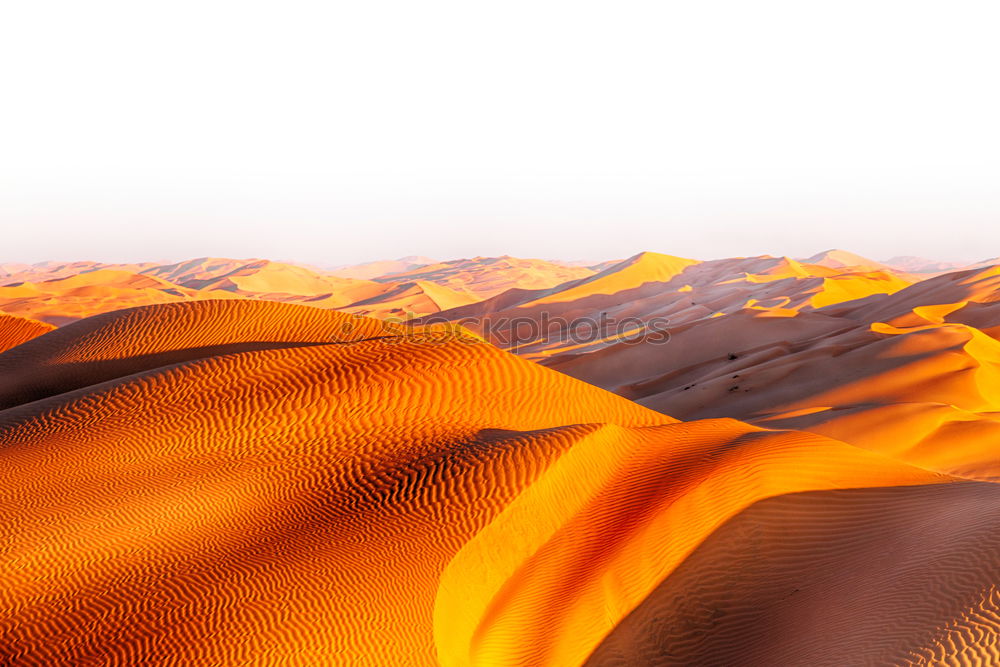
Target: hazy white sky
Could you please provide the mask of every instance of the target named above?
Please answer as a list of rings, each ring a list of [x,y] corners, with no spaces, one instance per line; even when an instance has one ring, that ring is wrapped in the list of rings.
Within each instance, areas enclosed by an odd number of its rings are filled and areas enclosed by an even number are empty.
[[[702,258],[762,253],[802,255],[841,246],[867,255],[924,254],[950,260],[1000,255],[1000,39],[1000,4],[993,1],[669,1],[329,2],[35,0],[5,3],[0,13],[0,261],[66,259],[131,260],[215,255],[272,257],[335,264],[412,254],[448,257],[493,254],[572,258],[618,257],[645,249]]]

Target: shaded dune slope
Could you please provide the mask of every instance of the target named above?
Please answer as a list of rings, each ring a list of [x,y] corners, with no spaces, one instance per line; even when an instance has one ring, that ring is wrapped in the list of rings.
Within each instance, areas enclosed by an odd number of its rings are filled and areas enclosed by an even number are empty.
[[[381,323],[282,303],[211,301],[118,311],[51,332],[0,355],[11,405],[0,413],[0,659],[11,664],[575,665],[613,649],[615,627],[660,599],[662,587],[710,546],[711,536],[764,499],[815,490],[976,485],[815,434],[764,429],[727,419],[682,423],[605,391],[510,355],[458,330],[415,330],[403,335],[386,334]],[[739,612],[758,592],[752,583],[725,596],[735,640],[752,649],[758,629]],[[912,544],[913,559],[955,558],[966,543],[946,540]],[[948,521],[966,499],[958,490],[923,518],[926,531]],[[39,363],[57,370],[37,398],[21,400]],[[849,663],[871,654],[873,641],[863,632],[855,642],[843,636]],[[917,623],[957,627],[967,610]],[[969,585],[941,587],[962,611]],[[878,541],[859,521],[846,540]],[[975,577],[997,577],[996,562],[983,558]],[[886,655],[901,661],[917,643],[902,641]],[[810,613],[827,614],[838,602],[815,598]],[[886,619],[859,614],[855,623],[882,626]],[[703,566],[725,569],[728,550]]]

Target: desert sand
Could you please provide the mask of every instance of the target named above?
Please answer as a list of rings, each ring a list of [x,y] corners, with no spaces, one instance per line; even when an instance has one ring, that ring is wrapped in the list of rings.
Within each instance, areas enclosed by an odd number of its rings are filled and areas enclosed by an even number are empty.
[[[7,265],[0,298],[0,567],[0,663],[20,665],[140,664],[299,665],[695,665],[996,664],[1000,659],[1000,468],[995,445],[1000,435],[1000,267],[979,267],[923,278],[840,251],[805,260],[768,256],[701,261],[648,252],[602,266],[578,267],[510,258],[481,258],[414,268],[424,275],[351,277],[281,262],[206,258],[165,265]],[[668,330],[580,343],[556,334],[504,349],[462,324],[489,317],[595,317],[601,315],[669,320]]]

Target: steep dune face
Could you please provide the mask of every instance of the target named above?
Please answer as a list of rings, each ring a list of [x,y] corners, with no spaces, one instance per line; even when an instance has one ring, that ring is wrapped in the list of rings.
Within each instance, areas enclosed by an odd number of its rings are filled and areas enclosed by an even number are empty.
[[[865,302],[845,303],[838,309],[830,309],[837,314],[863,323],[882,322],[893,322],[900,318],[899,323],[920,324],[945,322],[962,322],[961,311],[971,304],[988,305],[1000,302],[1000,265],[950,273],[922,281],[893,294],[875,297]],[[944,313],[941,306],[953,306]],[[1000,325],[999,316],[994,325]]]
[[[443,576],[436,613],[440,654],[445,664],[518,664],[575,665],[584,662],[616,625],[682,563],[699,543],[730,518],[761,499],[807,489],[900,485],[941,482],[942,478],[836,442],[802,434],[762,432],[729,420],[700,422],[624,432],[613,428],[577,444],[458,553]],[[743,631],[752,635],[755,629],[744,626]],[[492,566],[483,573],[482,562]]]
[[[62,369],[39,396],[13,389],[0,423],[0,655],[12,664],[165,664],[574,665],[622,653],[615,630],[638,618],[651,635],[633,647],[641,657],[662,634],[681,630],[643,615],[644,603],[655,605],[691,584],[685,569],[723,570],[756,553],[730,541],[725,530],[747,513],[758,524],[757,502],[805,491],[876,488],[918,494],[938,485],[958,489],[922,518],[931,531],[969,503],[964,482],[815,434],[769,431],[728,419],[684,423],[497,349],[459,330],[421,329],[386,333],[382,322],[291,305],[239,300],[163,305],[99,316],[46,334],[0,355],[5,377],[28,388],[39,365]],[[885,618],[860,615],[837,636],[848,665],[878,654],[895,661],[966,622],[970,589],[1000,574],[994,559],[983,558],[960,580],[937,579],[951,605],[934,617],[907,611],[907,637],[888,648],[876,635]],[[759,626],[741,611],[764,595],[776,620],[805,609],[815,616],[851,613],[812,591],[805,607],[764,576],[768,567],[807,561],[817,548],[805,530],[802,553],[778,550],[741,588],[711,590],[732,613],[719,620],[749,655],[757,650]],[[878,494],[833,512],[845,564],[878,547],[879,534],[856,517],[885,504]],[[919,589],[930,563],[961,557],[965,541],[910,544],[913,568],[892,582]],[[694,627],[666,655],[696,656],[684,646],[705,636]],[[804,635],[806,653],[826,640]],[[718,554],[711,539],[720,531],[726,547]],[[986,517],[969,531],[990,527]]]
[[[643,252],[608,268],[593,276],[571,283],[562,285],[551,293],[536,298],[532,303],[554,303],[565,302],[593,295],[607,295],[614,294],[652,283],[666,283],[683,272],[685,268],[699,263],[695,260],[648,252]]]

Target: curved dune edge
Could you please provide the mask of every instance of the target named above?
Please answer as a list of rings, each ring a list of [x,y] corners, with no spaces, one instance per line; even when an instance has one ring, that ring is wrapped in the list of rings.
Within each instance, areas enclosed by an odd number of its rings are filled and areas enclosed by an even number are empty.
[[[0,313],[0,353],[4,352],[19,345],[44,334],[54,329],[52,325],[27,318],[11,315],[4,313]]]
[[[877,454],[811,434],[761,431],[733,420],[714,420],[640,429],[606,426],[578,442],[459,552],[443,574],[435,608],[435,636],[442,665],[580,665],[618,623],[650,594],[695,547],[728,519],[761,499],[806,490],[923,484],[948,481],[949,477],[907,466]]]

